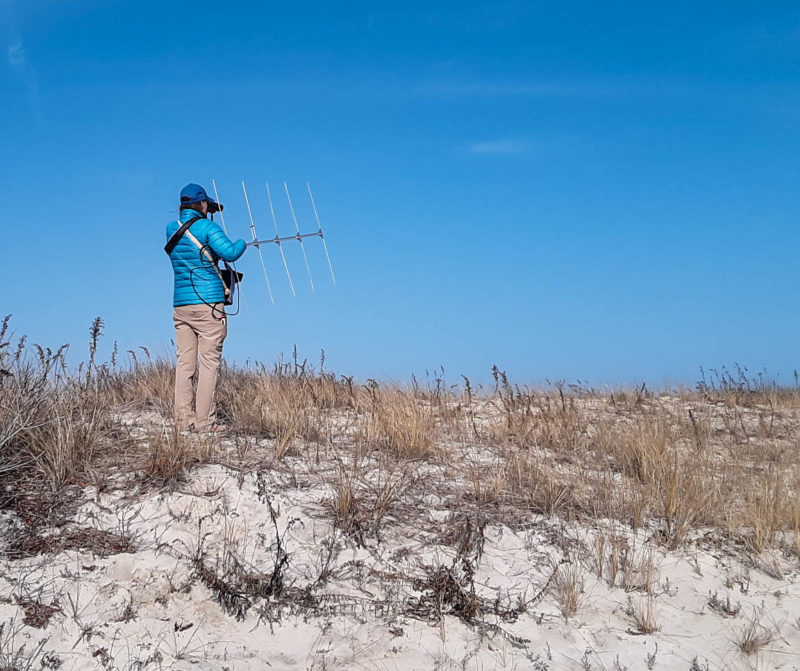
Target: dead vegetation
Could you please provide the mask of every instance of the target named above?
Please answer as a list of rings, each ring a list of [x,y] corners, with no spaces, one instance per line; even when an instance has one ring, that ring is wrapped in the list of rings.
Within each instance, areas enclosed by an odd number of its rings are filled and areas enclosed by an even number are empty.
[[[324,354],[318,370],[295,354],[291,362],[224,369],[218,394],[221,417],[230,423],[240,465],[264,463],[264,453],[250,454],[251,446],[265,443],[271,447],[270,462],[277,465],[288,456],[318,460],[321,450],[333,451],[336,465],[331,510],[343,529],[360,534],[385,519],[410,471],[399,463],[442,463],[454,473],[450,495],[501,511],[511,509],[567,518],[616,520],[635,528],[655,523],[662,543],[671,550],[682,545],[698,530],[712,528],[755,554],[781,546],[796,554],[798,545],[800,462],[796,436],[800,418],[800,391],[778,386],[743,370],[704,373],[695,393],[684,390],[654,394],[645,387],[604,392],[560,384],[539,390],[513,385],[504,372],[494,368],[494,388],[476,390],[466,378],[463,386],[447,387],[442,373],[424,387],[415,381],[411,388],[386,387],[371,379],[362,385],[324,370]],[[95,360],[103,324],[98,318],[90,330],[89,359],[75,370],[66,366],[66,346],[53,351],[10,338],[8,317],[0,329],[0,451],[3,480],[25,478],[29,485],[64,493],[70,484],[103,479],[110,451],[122,452],[129,467],[159,487],[176,483],[191,465],[221,458],[213,443],[183,436],[170,424],[171,372],[169,362],[131,351],[127,365],[120,362],[115,348],[108,363]],[[115,421],[115,414],[126,408],[154,411],[165,420],[162,430],[144,432]],[[367,487],[363,471],[382,473],[383,485]],[[5,507],[14,507],[8,486]]]
[[[629,617],[632,628],[627,631],[630,633],[638,635],[650,634],[658,630],[658,626],[656,614],[655,596],[652,594],[647,594],[643,596],[634,598],[629,597],[628,604],[625,613]]]
[[[278,514],[272,502],[263,476],[259,473],[257,477],[259,499],[266,508],[275,534],[274,539],[266,549],[271,563],[269,571],[248,561],[231,538],[224,538],[220,549],[213,560],[209,558],[204,546],[205,535],[201,537],[193,558],[194,568],[202,583],[211,590],[223,610],[241,621],[257,599],[265,601],[268,608],[271,599],[279,599],[283,594],[285,569],[289,559],[286,549],[285,537],[294,523],[288,523],[282,533],[277,526]],[[258,539],[262,547],[266,542],[266,535]]]
[[[225,367],[217,394],[220,417],[230,428],[225,439],[181,434],[171,421],[172,370],[169,361],[133,351],[122,364],[115,350],[107,363],[95,361],[103,322],[92,324],[88,361],[75,369],[66,365],[66,348],[52,351],[10,339],[8,318],[0,331],[0,509],[14,512],[21,524],[3,548],[12,559],[71,549],[89,550],[100,556],[133,551],[136,543],[127,534],[68,525],[69,502],[89,485],[102,492],[115,477],[139,489],[175,490],[188,484],[192,467],[218,462],[241,474],[271,472],[292,483],[316,481],[325,487],[322,506],[335,535],[321,540],[318,573],[302,586],[285,582],[291,555],[263,477],[260,494],[275,537],[260,539],[259,560],[232,541],[210,550],[202,533],[191,559],[194,574],[230,616],[243,620],[251,610],[270,623],[286,612],[334,612],[369,607],[439,625],[449,615],[477,628],[511,637],[501,628],[549,594],[564,619],[581,613],[587,581],[596,579],[627,593],[628,605],[622,609],[632,633],[649,634],[658,630],[659,564],[662,553],[695,545],[722,544],[748,558],[752,566],[780,576],[781,561],[800,560],[800,449],[800,393],[738,371],[706,374],[695,390],[598,390],[558,384],[536,389],[515,385],[496,367],[489,388],[445,384],[443,372],[426,385],[397,386],[339,376],[298,358],[268,366]],[[523,525],[533,514],[558,523],[577,522],[592,530],[588,540],[550,539],[562,552],[543,561],[547,572],[535,595],[488,599],[476,587],[486,524]],[[410,568],[348,566],[363,581],[378,577],[405,595],[392,602],[339,596],[321,589],[336,577],[336,558],[344,544],[370,551],[389,527],[403,525],[424,528],[453,552],[451,557]],[[768,644],[764,626],[753,622],[742,630],[738,646],[749,655]],[[29,601],[19,604],[32,621],[45,622],[60,606]],[[706,606],[723,617],[737,617],[740,605],[710,594]],[[426,515],[433,505],[452,514],[438,525]]]
[[[29,626],[37,628],[44,628],[48,625],[50,620],[56,613],[61,612],[60,605],[55,601],[49,605],[33,600],[17,598],[17,604],[23,608],[24,614],[23,623]]]
[[[130,537],[109,531],[93,528],[81,528],[68,530],[45,535],[41,534],[38,529],[32,528],[12,535],[6,547],[5,554],[10,557],[16,559],[44,554],[56,554],[60,552],[71,550],[82,550],[90,552],[99,557],[106,557],[116,554],[134,552],[136,547],[134,542]]]
[[[570,560],[562,563],[556,567],[553,589],[557,605],[563,616],[569,618],[576,614],[584,598],[584,571],[580,561]]]
[[[762,623],[763,614],[755,610],[745,625],[740,629],[737,644],[740,650],[746,655],[752,655],[757,653],[774,640],[775,634],[766,626]]]

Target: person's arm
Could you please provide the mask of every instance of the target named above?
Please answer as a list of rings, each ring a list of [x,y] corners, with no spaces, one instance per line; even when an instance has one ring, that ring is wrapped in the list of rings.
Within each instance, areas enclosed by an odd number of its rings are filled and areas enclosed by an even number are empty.
[[[246,249],[246,244],[244,240],[231,241],[217,224],[213,222],[209,222],[208,231],[208,245],[215,254],[223,260],[229,262],[233,262],[240,258]]]

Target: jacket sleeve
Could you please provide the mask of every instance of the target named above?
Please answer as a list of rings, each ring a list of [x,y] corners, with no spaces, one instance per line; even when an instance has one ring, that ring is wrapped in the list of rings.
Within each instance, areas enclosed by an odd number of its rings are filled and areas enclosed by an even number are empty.
[[[208,229],[208,244],[214,253],[223,260],[229,262],[233,262],[240,258],[246,249],[246,244],[244,240],[231,241],[216,223],[210,222]]]

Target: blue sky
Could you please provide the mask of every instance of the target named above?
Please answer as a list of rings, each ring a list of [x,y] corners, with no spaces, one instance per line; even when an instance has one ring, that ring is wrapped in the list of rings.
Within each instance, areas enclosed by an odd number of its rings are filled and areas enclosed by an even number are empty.
[[[5,287],[0,313],[13,313],[16,330],[46,345],[69,343],[82,354],[92,317],[105,318],[108,344],[171,352],[171,270],[162,250],[165,224],[176,214],[178,192],[186,182],[218,183],[231,237],[250,237],[240,181],[246,179],[259,233],[273,232],[263,185],[289,184],[303,229],[315,228],[303,185],[310,181],[326,233],[338,283],[333,287],[319,241],[306,245],[317,289],[312,295],[298,248],[286,249],[298,293],[293,299],[276,248],[263,250],[278,305],[270,305],[256,253],[249,249],[239,266],[246,274],[242,312],[231,323],[226,357],[270,362],[295,345],[313,361],[324,347],[332,369],[361,377],[404,379],[443,367],[453,383],[461,373],[485,382],[494,363],[520,382],[578,378],[594,384],[696,382],[700,369],[740,363],[788,381],[800,362],[797,265],[800,156],[800,4],[787,2],[625,3],[556,2],[256,3],[0,0],[0,185]],[[275,199],[282,234],[294,231],[285,200]]]

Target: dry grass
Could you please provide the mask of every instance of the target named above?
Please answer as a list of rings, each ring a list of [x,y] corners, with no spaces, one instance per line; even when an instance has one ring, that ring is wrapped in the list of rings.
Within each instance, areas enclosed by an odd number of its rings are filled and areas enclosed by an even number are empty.
[[[433,455],[435,418],[433,407],[415,394],[398,389],[379,389],[376,383],[368,387],[369,402],[365,404],[366,410],[360,421],[360,439],[366,449],[375,450],[392,455],[400,459],[424,459]]]
[[[668,550],[718,544],[724,553],[741,552],[749,570],[790,576],[800,555],[800,392],[760,383],[705,382],[696,391],[670,390],[656,395],[645,388],[605,391],[559,385],[531,389],[514,385],[496,368],[494,387],[475,389],[469,382],[450,388],[439,375],[427,386],[362,383],[296,359],[271,366],[225,367],[220,377],[217,404],[228,434],[206,438],[178,431],[171,417],[172,364],[145,354],[125,363],[95,361],[102,322],[93,324],[88,362],[76,369],[67,367],[63,350],[51,351],[8,339],[8,321],[0,329],[0,509],[12,509],[23,532],[4,546],[8,560],[73,548],[104,555],[136,549],[129,532],[102,532],[58,517],[73,497],[111,489],[174,488],[204,505],[216,496],[217,482],[186,477],[197,463],[222,463],[244,489],[248,474],[258,472],[258,489],[274,526],[274,537],[244,536],[223,528],[221,544],[202,532],[190,558],[193,572],[230,615],[245,619],[252,608],[264,622],[285,612],[348,612],[345,608],[380,608],[443,627],[447,615],[517,645],[505,627],[523,614],[538,617],[594,615],[584,590],[595,592],[595,575],[628,601],[622,612],[630,634],[651,634],[659,629],[658,600],[669,606],[670,583],[658,574]],[[295,583],[283,540],[294,520],[283,497],[274,508],[266,492],[269,488],[304,490],[302,516],[312,504],[315,556],[302,569],[305,586]],[[522,541],[541,584],[526,580],[524,591],[488,592],[482,562],[495,559],[508,527]],[[778,627],[767,628],[756,614],[747,622],[729,595],[738,583],[746,594],[748,577],[732,578],[724,595],[709,594],[706,607],[738,628],[733,645],[752,656],[779,636]],[[23,594],[17,601],[34,627],[56,612],[57,601]],[[386,599],[339,598],[334,586],[351,579],[369,596],[377,584],[388,585]],[[534,614],[539,599],[550,599],[548,607]],[[569,559],[550,566],[551,556]]]
[[[241,370],[226,368],[220,382],[217,394],[219,401],[219,412],[223,419],[229,422],[236,433],[242,436],[274,439],[275,459],[280,462],[287,454],[296,454],[300,442],[316,442],[324,439],[324,428],[319,420],[315,398],[324,405],[335,400],[336,386],[327,379],[320,380],[311,376],[293,377],[278,370],[270,374],[257,368]]]
[[[658,577],[658,571],[655,560],[655,551],[651,547],[638,548],[634,546],[630,547],[625,546],[620,554],[621,586],[626,592],[637,591],[652,594]]]
[[[149,448],[148,455],[144,469],[144,475],[153,482],[159,485],[173,484],[182,479],[191,463],[201,461],[203,456],[208,454],[208,443],[204,441],[191,441],[188,436],[183,436],[175,424],[160,430],[152,430],[147,433],[146,442]]]
[[[0,465],[0,476],[32,472],[37,473],[51,490],[57,490],[87,467],[110,425],[110,407],[98,381],[100,373],[94,362],[94,355],[102,324],[97,319],[92,327],[92,343],[89,362],[74,373],[68,371],[65,360],[66,346],[54,351],[37,346],[28,347],[24,337],[19,339],[14,348],[8,335],[9,317],[0,325]]]
[[[691,541],[700,530],[726,538],[753,554],[779,550],[800,556],[800,454],[797,437],[800,426],[800,391],[780,387],[742,371],[706,374],[696,391],[676,390],[655,394],[644,388],[599,392],[581,387],[557,385],[534,389],[513,385],[504,372],[494,368],[495,387],[477,391],[468,383],[451,389],[440,375],[425,387],[365,384],[324,371],[324,356],[318,369],[294,356],[292,362],[223,369],[218,390],[220,416],[229,424],[238,452],[240,466],[270,465],[291,470],[299,459],[308,468],[325,460],[338,466],[324,476],[332,488],[330,511],[343,529],[374,528],[392,512],[420,465],[443,469],[448,477],[436,493],[456,503],[475,504],[509,522],[531,512],[568,519],[597,520],[656,531],[654,538],[673,550]],[[103,322],[92,324],[88,360],[76,369],[67,368],[64,348],[54,351],[11,340],[8,318],[0,327],[0,479],[20,478],[56,493],[80,480],[102,481],[112,463],[103,454],[119,456],[113,467],[132,469],[163,485],[177,482],[190,465],[213,458],[215,446],[179,435],[171,424],[172,366],[168,360],[132,353],[127,363],[95,361]],[[597,537],[592,569],[610,583],[645,592],[651,591],[650,560],[633,552],[611,533]],[[164,420],[165,429],[140,436],[117,418],[125,411],[150,411]]]
[[[129,353],[130,362],[127,366],[109,363],[101,367],[102,383],[106,399],[114,406],[153,410],[162,415],[169,416],[173,402],[174,382],[174,363],[163,357],[152,358],[145,348],[139,356],[132,349]]]
[[[337,524],[341,528],[347,533],[360,535],[365,515],[365,511],[362,503],[357,495],[358,472],[359,468],[358,461],[354,460],[350,466],[339,461],[338,465],[336,482],[332,483],[332,496],[330,500],[330,506]]]
[[[626,612],[630,620],[632,626],[631,633],[642,634],[651,634],[658,630],[657,615],[656,611],[655,598],[653,594],[648,594],[644,596],[636,598],[629,598],[628,606]]]
[[[489,470],[480,482],[471,474],[472,489],[486,500],[494,499],[498,505],[524,501],[542,513],[617,520],[634,528],[656,521],[662,541],[671,549],[681,546],[698,529],[714,528],[758,553],[784,542],[797,546],[797,502],[800,462],[794,435],[800,414],[800,395],[796,391],[755,389],[751,391],[703,388],[701,394],[667,394],[657,397],[639,392],[602,394],[576,389],[568,397],[561,387],[540,391],[512,389],[500,383],[496,392],[498,410],[490,417],[489,436],[501,449],[502,462]]]
[[[516,502],[535,512],[550,516],[562,513],[567,514],[572,510],[580,508],[579,493],[574,490],[579,487],[579,483],[573,482],[561,475],[543,459],[528,452],[521,454],[515,453],[510,455],[506,461],[500,487],[508,500]]]
[[[584,598],[584,569],[579,560],[575,558],[564,562],[557,566],[551,586],[558,607],[564,617],[569,618],[576,614]]]
[[[775,636],[761,621],[761,615],[755,610],[747,623],[741,629],[737,640],[737,644],[739,648],[744,654],[749,655],[755,654],[774,640]]]
[[[19,446],[54,490],[60,489],[69,479],[78,477],[92,461],[95,451],[100,447],[104,431],[109,422],[107,409],[103,408],[96,399],[83,403],[73,403],[73,397],[56,393],[53,402],[47,409],[47,419],[30,425],[19,440]]]

